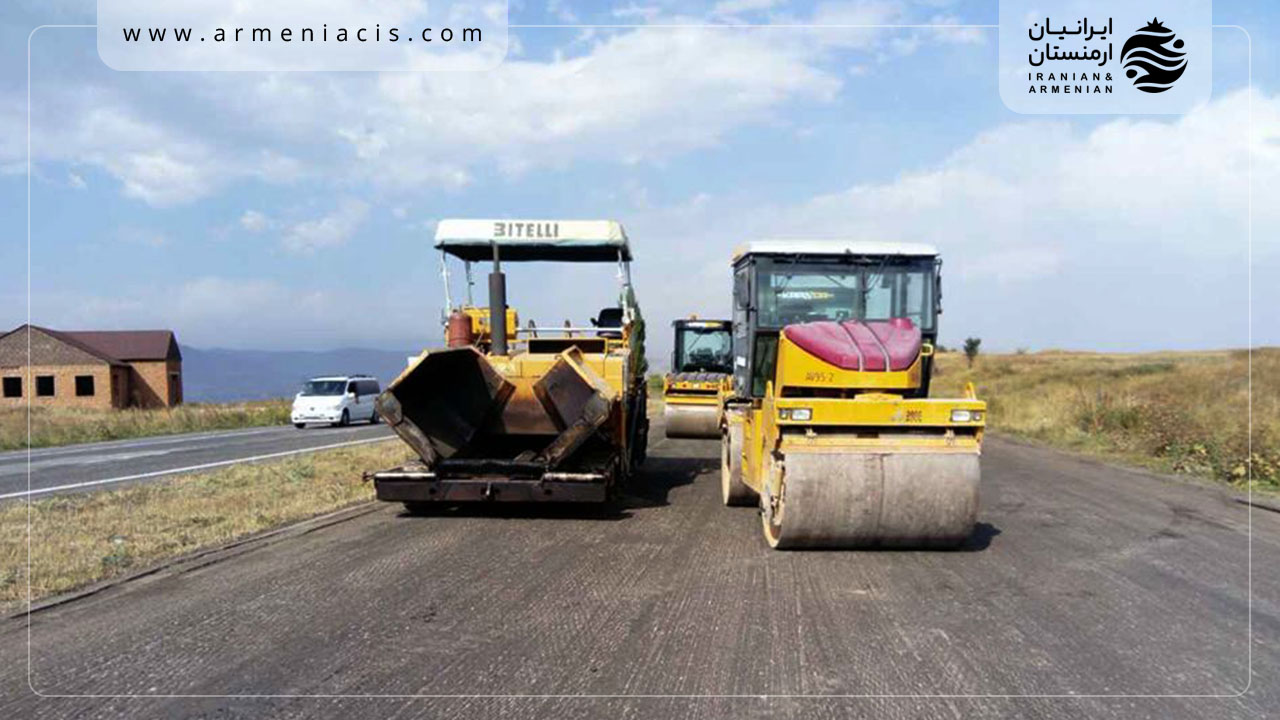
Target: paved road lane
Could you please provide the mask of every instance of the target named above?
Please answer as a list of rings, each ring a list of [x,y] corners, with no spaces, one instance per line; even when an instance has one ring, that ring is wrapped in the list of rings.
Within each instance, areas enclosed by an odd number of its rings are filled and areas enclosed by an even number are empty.
[[[1249,636],[1247,509],[1217,490],[1187,485],[994,438],[985,449],[982,525],[970,546],[959,552],[777,552],[766,549],[754,510],[719,506],[717,445],[695,441],[658,441],[635,495],[616,513],[489,508],[417,518],[385,505],[342,522],[240,547],[217,562],[192,562],[35,615],[31,626],[33,683],[46,694],[295,695],[447,695],[443,698],[37,698],[26,688],[26,621],[0,622],[1,717],[529,717],[546,718],[941,717],[1152,718],[1261,717],[1279,707],[1280,515],[1254,510],[1253,636]],[[483,698],[473,695],[736,695],[718,698]],[[1236,694],[1247,685],[1249,651],[1255,674],[1249,695],[1220,698],[1109,698],[1080,695]],[[1051,698],[910,697],[916,695],[1057,695]],[[762,695],[871,695],[867,698],[758,697]]]
[[[61,492],[93,490],[117,485],[121,478],[143,477],[132,481],[140,481],[177,471],[295,451],[393,436],[384,425],[357,424],[344,428],[309,428],[301,430],[286,426],[162,436],[32,450],[30,457],[30,489],[40,495],[59,487]],[[0,501],[23,496],[28,490],[28,458],[26,450],[0,453]]]

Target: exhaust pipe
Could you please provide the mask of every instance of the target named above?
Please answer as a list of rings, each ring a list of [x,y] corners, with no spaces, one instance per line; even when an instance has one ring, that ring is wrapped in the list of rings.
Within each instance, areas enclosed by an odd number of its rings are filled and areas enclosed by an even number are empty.
[[[497,356],[506,356],[508,352],[507,343],[506,310],[507,306],[506,299],[505,276],[501,269],[498,245],[493,243],[493,270],[489,276],[489,301],[491,340],[491,354]]]

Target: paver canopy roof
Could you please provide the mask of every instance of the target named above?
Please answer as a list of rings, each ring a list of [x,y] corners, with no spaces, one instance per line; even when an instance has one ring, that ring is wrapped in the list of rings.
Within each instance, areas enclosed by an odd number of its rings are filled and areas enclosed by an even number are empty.
[[[438,222],[434,247],[461,259],[474,262],[492,260],[495,245],[502,261],[615,262],[619,260],[630,261],[632,257],[627,236],[621,224],[610,220],[456,219],[448,219]]]

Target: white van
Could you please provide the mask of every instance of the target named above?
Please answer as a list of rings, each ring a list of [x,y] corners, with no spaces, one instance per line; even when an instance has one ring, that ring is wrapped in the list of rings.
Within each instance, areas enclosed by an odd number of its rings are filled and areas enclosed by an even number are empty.
[[[310,423],[322,423],[337,426],[344,426],[355,421],[366,421],[377,424],[378,419],[374,405],[381,389],[377,380],[369,375],[353,375],[349,376],[329,376],[313,378],[305,383],[302,389],[295,397],[291,412],[291,422],[299,429]]]

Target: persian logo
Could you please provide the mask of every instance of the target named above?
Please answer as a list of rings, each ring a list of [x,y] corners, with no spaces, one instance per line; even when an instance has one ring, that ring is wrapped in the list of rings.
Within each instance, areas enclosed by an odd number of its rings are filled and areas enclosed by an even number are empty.
[[[1135,88],[1148,93],[1160,93],[1170,89],[1183,74],[1188,64],[1183,40],[1177,39],[1175,33],[1161,24],[1157,17],[1150,22],[1140,29],[1126,41],[1122,49],[1121,62],[1126,77],[1133,81]]]

